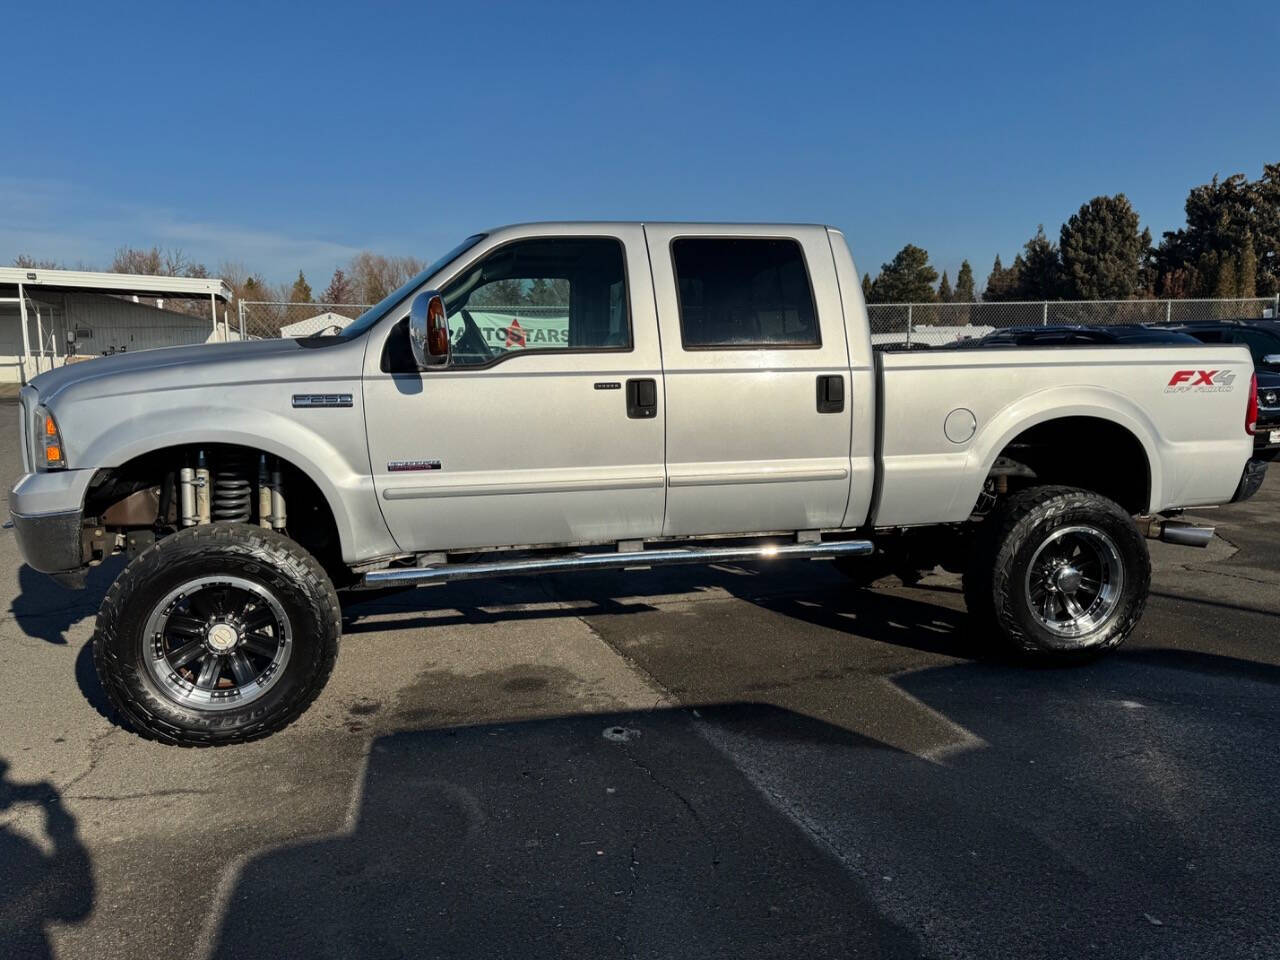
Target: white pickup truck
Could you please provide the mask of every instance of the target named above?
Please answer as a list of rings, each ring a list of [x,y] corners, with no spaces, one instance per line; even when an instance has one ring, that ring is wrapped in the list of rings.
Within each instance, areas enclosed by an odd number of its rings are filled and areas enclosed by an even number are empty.
[[[212,745],[261,737],[297,717],[320,692],[338,653],[339,589],[674,563],[830,559],[856,579],[942,566],[964,572],[966,597],[977,627],[1031,657],[1090,654],[1121,644],[1143,611],[1150,573],[1144,536],[1203,543],[1211,531],[1170,519],[1180,509],[1249,497],[1265,469],[1250,459],[1257,396],[1245,347],[1195,344],[874,352],[856,269],[841,232],[821,225],[560,223],[510,226],[473,236],[335,336],[165,349],[105,358],[39,375],[20,395],[24,469],[9,502],[26,562],[71,583],[114,552],[132,557],[103,602],[94,642],[95,661],[109,696],[137,732],[171,744]]]

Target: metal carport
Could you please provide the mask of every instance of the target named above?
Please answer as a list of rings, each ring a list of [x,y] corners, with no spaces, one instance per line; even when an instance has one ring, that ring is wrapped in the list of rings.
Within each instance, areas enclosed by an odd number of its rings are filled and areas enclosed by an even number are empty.
[[[165,330],[164,337],[152,336],[146,346],[156,346],[233,339],[227,332],[225,309],[234,297],[230,287],[219,278],[192,278],[14,267],[0,267],[0,309],[7,306],[16,314],[21,333],[21,354],[5,354],[14,358],[7,368],[17,367],[18,377],[0,377],[25,382],[29,376],[56,365],[60,359],[57,335],[46,342],[44,323],[47,309],[61,307],[64,328],[74,330],[71,324],[72,303],[81,312],[94,312],[95,303],[102,311],[111,310],[120,329]],[[197,317],[139,303],[143,297],[162,303],[167,300],[209,301],[209,324],[203,326]],[[36,348],[33,352],[30,323],[35,320]]]

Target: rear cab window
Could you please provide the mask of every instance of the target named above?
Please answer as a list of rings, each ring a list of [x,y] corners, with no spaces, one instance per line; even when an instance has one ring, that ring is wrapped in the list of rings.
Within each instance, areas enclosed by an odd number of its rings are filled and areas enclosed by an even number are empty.
[[[799,242],[786,238],[682,237],[670,242],[677,289],[682,345],[686,350],[797,347],[820,348],[821,338],[809,272]]]

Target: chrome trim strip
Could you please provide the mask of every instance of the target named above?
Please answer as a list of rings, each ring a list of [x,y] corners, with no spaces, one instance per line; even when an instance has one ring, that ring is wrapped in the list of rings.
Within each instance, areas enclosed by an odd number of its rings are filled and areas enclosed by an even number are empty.
[[[870,555],[875,547],[869,540],[700,548],[662,549],[521,559],[489,563],[449,564],[424,568],[406,568],[372,571],[364,574],[363,583],[369,586],[393,584],[446,582],[507,576],[649,567],[664,565],[754,561],[782,558],[811,558]]]
[[[814,481],[844,480],[848,478],[849,472],[847,468],[832,468],[819,470],[782,470],[754,473],[697,474],[672,474],[668,480],[669,487],[683,487]]]
[[[664,478],[660,476],[633,478],[618,478],[512,483],[434,485],[415,487],[389,487],[383,490],[382,497],[386,500],[506,495],[608,491],[612,490],[649,489],[663,486]]]

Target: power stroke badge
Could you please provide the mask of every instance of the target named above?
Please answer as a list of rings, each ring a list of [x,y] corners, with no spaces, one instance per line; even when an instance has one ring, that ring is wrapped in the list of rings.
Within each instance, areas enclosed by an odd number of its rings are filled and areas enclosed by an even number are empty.
[[[388,462],[387,467],[388,472],[407,472],[441,470],[442,465],[440,460],[401,460]]]

